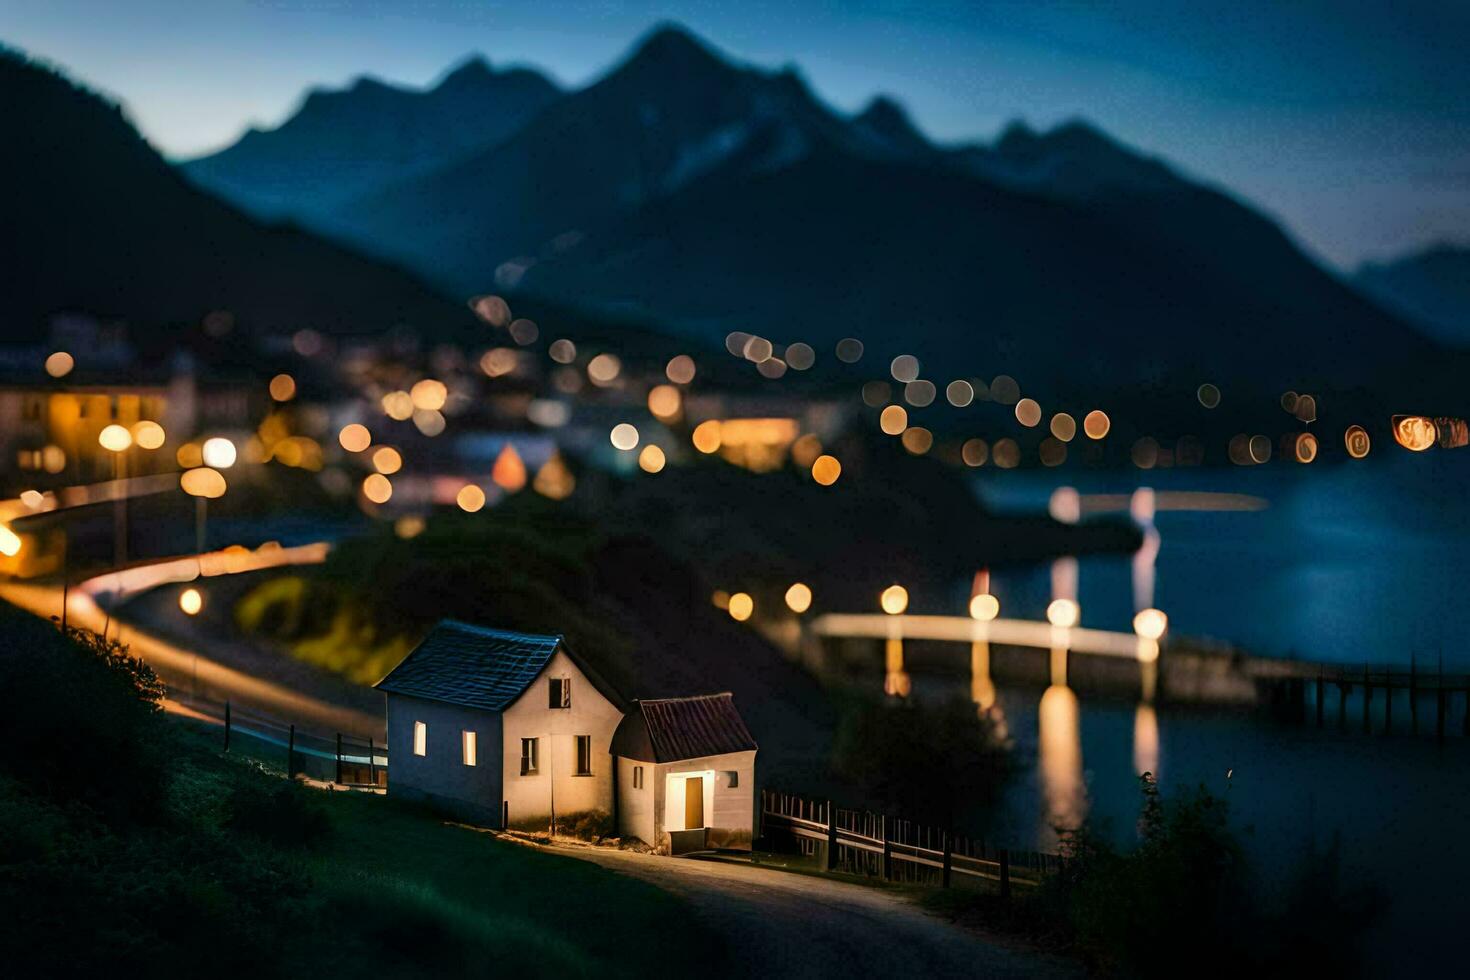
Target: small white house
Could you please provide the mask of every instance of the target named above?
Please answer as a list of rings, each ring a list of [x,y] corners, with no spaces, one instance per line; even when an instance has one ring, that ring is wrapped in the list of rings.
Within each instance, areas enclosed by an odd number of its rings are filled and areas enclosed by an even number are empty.
[[[426,802],[473,822],[495,827],[547,828],[554,820],[563,825],[586,818],[611,821],[614,813],[614,767],[609,745],[622,716],[618,695],[568,648],[561,637],[501,631],[445,619],[376,687],[386,693],[391,796]]]
[[[667,854],[710,849],[751,849],[754,827],[754,767],[757,745],[734,706],[731,693],[692,697],[636,701],[616,731],[612,747],[618,766],[618,831],[624,837],[637,837]]]
[[[420,801],[484,826],[534,829],[588,823],[614,827],[622,837],[636,837],[666,854],[720,848],[750,849],[754,827],[754,763],[757,745],[727,694],[632,702],[625,714],[622,698],[568,648],[561,637],[501,631],[445,619],[377,686],[386,696],[391,796]]]

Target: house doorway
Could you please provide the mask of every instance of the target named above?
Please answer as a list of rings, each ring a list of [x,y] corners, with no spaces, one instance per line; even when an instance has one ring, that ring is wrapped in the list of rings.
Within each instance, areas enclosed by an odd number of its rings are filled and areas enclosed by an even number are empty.
[[[704,814],[704,792],[702,775],[686,778],[685,785],[685,807],[684,828],[689,829],[701,828],[705,827]]]

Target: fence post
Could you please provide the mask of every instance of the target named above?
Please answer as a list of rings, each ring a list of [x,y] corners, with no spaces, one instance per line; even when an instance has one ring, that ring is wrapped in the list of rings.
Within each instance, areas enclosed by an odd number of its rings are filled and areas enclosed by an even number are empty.
[[[227,700],[224,707],[224,750],[227,754],[230,748],[231,726],[231,706],[229,701]]]
[[[951,831],[942,831],[943,851],[942,886],[946,888],[950,887],[952,866],[953,835]]]
[[[370,782],[376,789],[377,783],[377,773],[375,761],[375,757],[374,740],[370,735],[368,741],[368,751],[370,774]]]
[[[287,777],[290,779],[294,777],[294,755],[295,725],[291,724],[288,731]]]
[[[882,874],[885,881],[892,880],[892,844],[889,833],[887,816],[885,812],[880,818],[882,845]]]
[[[829,872],[837,868],[837,827],[834,808],[830,798],[826,803],[826,827],[827,841],[826,868]]]
[[[998,851],[1000,882],[1000,895],[1003,900],[1008,900],[1011,893],[1009,855],[1008,850],[1001,847]]]
[[[502,830],[508,830],[509,828],[508,824],[509,820],[508,815],[508,800],[502,800]]]
[[[335,762],[335,783],[342,784],[342,736],[340,732],[336,732]]]

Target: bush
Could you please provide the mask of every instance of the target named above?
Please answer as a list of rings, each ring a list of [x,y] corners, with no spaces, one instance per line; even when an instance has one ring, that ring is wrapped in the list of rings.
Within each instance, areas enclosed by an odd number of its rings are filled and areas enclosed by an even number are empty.
[[[1326,971],[1328,975],[1351,975],[1360,969],[1355,940],[1380,907],[1370,890],[1344,891],[1337,880],[1335,854],[1312,855],[1299,872],[1285,907],[1273,907],[1262,884],[1254,878],[1230,823],[1228,802],[1201,787],[1165,802],[1151,774],[1140,777],[1142,800],[1138,846],[1121,852],[1090,823],[1073,830],[1059,830],[1063,843],[1064,870],[1047,884],[1041,900],[1096,966],[1145,977],[1234,975],[1250,971],[1282,976],[1310,964],[1313,972]],[[1309,923],[1316,931],[1308,954],[1299,940]]]
[[[0,727],[7,748],[0,756],[0,769],[53,800],[85,804],[108,821],[157,817],[167,788],[170,732],[159,711],[165,688],[148,665],[133,657],[117,642],[84,630],[70,629],[64,634],[52,625],[8,607],[0,611]]]
[[[880,803],[921,821],[983,824],[1013,770],[1010,747],[992,718],[967,700],[955,699],[940,705],[919,706],[907,701],[895,704],[856,695],[846,702],[834,744],[833,768]]]
[[[276,782],[262,774],[262,778],[238,784],[230,794],[225,828],[238,831],[286,848],[305,848],[325,838],[331,831],[330,818],[318,792],[310,790],[293,781]]]

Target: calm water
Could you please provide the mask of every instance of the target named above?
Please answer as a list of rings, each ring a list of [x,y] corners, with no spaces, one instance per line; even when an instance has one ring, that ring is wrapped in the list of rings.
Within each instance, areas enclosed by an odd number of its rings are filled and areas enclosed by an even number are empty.
[[[1439,748],[1431,735],[1390,737],[1277,725],[1256,715],[1078,698],[1068,689],[1000,690],[998,703],[1022,757],[1032,763],[1010,791],[1000,834],[1053,847],[1052,822],[1088,815],[1103,821],[1121,841],[1131,837],[1138,810],[1137,772],[1155,771],[1166,793],[1202,783],[1228,799],[1266,886],[1279,885],[1307,848],[1341,840],[1344,870],[1351,879],[1378,882],[1392,903],[1370,940],[1374,974],[1402,971],[1407,947],[1418,967],[1443,972],[1459,961],[1465,884],[1470,871],[1470,740],[1455,737]],[[1260,654],[1338,661],[1408,664],[1411,653],[1431,669],[1442,653],[1446,669],[1470,670],[1461,591],[1470,580],[1470,452],[1416,455],[1382,448],[1361,464],[1324,467],[1273,465],[1248,469],[1095,473],[1079,470],[986,473],[976,481],[985,502],[1000,510],[1042,510],[1057,486],[1073,486],[1084,494],[1123,494],[1136,489],[1227,492],[1265,498],[1262,511],[1160,512],[1154,604],[1168,612],[1174,632],[1223,639]],[[1082,560],[1078,592],[1084,625],[1127,630],[1134,608],[1132,562],[1125,557]],[[1050,567],[996,570],[991,584],[1007,614],[1042,618],[1051,594]],[[914,678],[917,693],[937,692],[954,680]],[[1361,719],[1356,698],[1348,707],[1355,728]],[[1398,703],[1394,722],[1407,723],[1407,707]]]
[[[1155,604],[1167,612],[1174,632],[1228,640],[1253,652],[1335,661],[1407,664],[1411,653],[1423,664],[1435,664],[1442,649],[1446,669],[1470,669],[1470,646],[1461,614],[1470,582],[1470,449],[1413,455],[1394,447],[1358,463],[1326,467],[1274,464],[1251,468],[1162,470],[1095,473],[1083,470],[993,472],[978,478],[980,494],[995,509],[1043,509],[1056,486],[1073,486],[1083,494],[1126,493],[1142,486],[1168,490],[1229,492],[1264,498],[1268,508],[1253,512],[1160,512]],[[1130,561],[1116,557],[1081,561],[1079,593],[1084,625],[1127,630],[1133,610]],[[996,572],[994,586],[1007,612],[1041,617],[1051,596],[1047,569]]]

